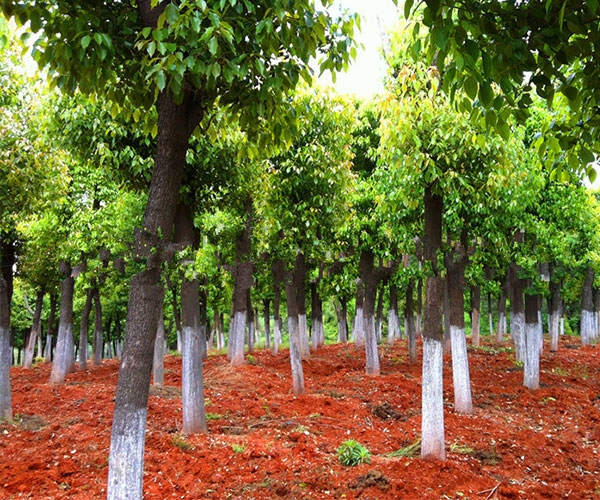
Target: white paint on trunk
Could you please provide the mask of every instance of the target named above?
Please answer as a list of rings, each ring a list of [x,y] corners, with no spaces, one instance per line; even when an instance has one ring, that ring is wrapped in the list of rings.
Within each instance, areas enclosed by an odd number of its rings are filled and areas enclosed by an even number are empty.
[[[560,334],[561,336],[564,335],[565,323],[565,317],[563,316],[561,316],[560,323]]]
[[[288,317],[289,338],[290,346],[290,360],[294,394],[297,396],[304,394],[305,390],[304,381],[302,361],[299,348],[298,349],[299,338],[298,340],[299,328],[297,317]]]
[[[70,324],[67,330],[66,335],[65,347],[66,369],[66,373],[74,373],[76,369],[75,360],[75,350],[73,328],[73,324]]]
[[[280,324],[279,320],[275,319],[274,321],[273,328],[273,338],[272,351],[274,355],[277,355],[278,353],[279,346],[281,342],[281,335]]]
[[[12,360],[12,354],[10,344],[10,330],[7,328],[0,328],[0,420],[12,420],[12,402],[10,376],[10,368]]]
[[[581,339],[582,345],[589,345],[594,337],[594,315],[593,311],[583,309],[581,312],[581,322],[580,327]]]
[[[416,316],[416,334],[418,335],[422,335],[422,315],[419,313],[417,313]]]
[[[183,420],[182,431],[186,434],[190,434],[198,432],[207,432],[203,387],[203,367],[201,337],[201,332],[199,328],[189,327],[183,326],[182,378],[182,412]]]
[[[147,412],[146,408],[141,408],[134,411],[130,410],[121,430],[118,434],[114,425],[111,440],[111,445],[109,459],[109,469],[107,491],[107,500],[141,500],[143,484],[143,465],[145,441],[146,416]]]
[[[444,425],[443,402],[443,343],[429,338],[423,338],[422,392],[422,418],[421,441],[421,457],[425,459],[434,459],[445,460]]]
[[[501,312],[500,311],[499,315],[497,332],[496,333],[496,340],[499,344],[503,341],[503,337],[505,326],[505,313]]]
[[[182,353],[182,342],[181,331],[179,330],[176,331],[177,345],[177,353],[180,354]]]
[[[44,361],[47,363],[51,361],[52,343],[52,338],[49,332],[46,336],[46,343],[44,349]]]
[[[229,339],[231,351],[230,362],[233,366],[244,364],[245,325],[246,327],[246,311],[237,311],[234,316],[234,320],[230,327],[230,335]]]
[[[539,328],[537,323],[525,323],[524,334],[525,332],[525,348],[524,371],[524,386],[533,389],[539,388],[539,363],[540,359],[539,336]]]
[[[374,318],[370,318],[369,325],[365,334],[366,368],[366,375],[376,376],[380,375],[380,364],[378,354],[378,348],[374,322]]]
[[[469,367],[467,351],[465,328],[451,325],[450,329],[451,333],[452,355],[453,382],[454,386],[454,401],[455,411],[460,414],[471,414],[473,410],[470,381]]]
[[[363,346],[365,341],[364,326],[363,308],[359,306],[356,310],[354,326],[352,333],[352,338],[356,344],[357,347]]]
[[[255,325],[254,321],[250,321],[248,324],[248,348],[249,352],[254,352],[254,350],[256,339]]]
[[[489,327],[489,331],[490,335],[493,335],[494,331],[493,326],[493,316],[491,312],[488,313]]]
[[[310,349],[308,337],[307,319],[306,314],[298,314],[298,335],[299,345],[298,345],[302,359],[306,359],[310,358]]]
[[[153,385],[160,387],[164,386],[164,358],[165,354],[164,343],[164,332],[163,315],[161,313],[157,328],[157,332],[154,346],[153,361]]]
[[[388,344],[393,344],[396,338],[400,338],[397,331],[399,325],[398,324],[398,319],[396,311],[393,309],[389,309],[388,316]]]
[[[72,326],[71,324],[59,322],[58,336],[50,379],[50,384],[59,385],[63,385],[68,369],[68,354],[69,344],[68,346],[69,328],[71,331],[70,337],[72,338]]]
[[[550,316],[549,324],[550,326],[550,351],[555,353],[558,349],[559,335],[559,330],[560,316],[558,311],[554,311]]]
[[[525,358],[525,316],[524,312],[520,312],[512,315],[511,320],[511,328],[515,346],[515,357],[516,361],[520,362],[524,362]]]
[[[312,325],[313,331],[313,349],[316,349],[324,344],[324,335],[323,324],[320,318],[315,318]]]
[[[538,345],[541,355],[543,352],[544,345],[543,330],[542,315],[541,311],[538,311],[538,321],[537,325],[538,329],[537,331],[538,335]]]

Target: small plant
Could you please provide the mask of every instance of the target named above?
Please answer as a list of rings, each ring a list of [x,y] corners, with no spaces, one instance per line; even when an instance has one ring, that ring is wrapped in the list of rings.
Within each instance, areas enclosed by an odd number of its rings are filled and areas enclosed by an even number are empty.
[[[312,419],[316,419],[321,417],[322,415],[319,413],[313,413],[309,415],[309,418]]]
[[[353,440],[347,440],[337,450],[339,460],[342,465],[347,466],[355,466],[364,463],[370,463],[370,458],[371,454],[365,446]]]
[[[255,365],[256,363],[256,361],[253,355],[249,354],[246,357],[246,361],[251,365]]]
[[[231,444],[231,446],[232,450],[236,453],[243,453],[245,450],[245,445],[243,444]]]
[[[215,420],[222,419],[223,417],[223,415],[215,413],[206,413],[206,419],[209,420]]]
[[[186,441],[184,437],[179,434],[174,434],[171,439],[173,445],[182,450],[183,451],[187,451],[191,449],[192,445],[187,441]]]

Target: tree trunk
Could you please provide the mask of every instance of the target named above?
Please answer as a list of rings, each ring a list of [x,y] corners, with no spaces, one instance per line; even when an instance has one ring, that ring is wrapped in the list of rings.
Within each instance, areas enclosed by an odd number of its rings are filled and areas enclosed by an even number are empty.
[[[481,295],[481,287],[477,285],[471,288],[471,300],[472,312],[471,321],[472,343],[475,347],[480,345],[480,317]]]
[[[54,360],[50,377],[50,384],[57,385],[62,385],[68,372],[69,366],[70,350],[72,345],[69,341],[69,337],[73,339],[73,307],[74,279],[71,274],[71,266],[65,262],[61,262],[59,267],[61,272],[65,275],[61,285],[61,297],[59,327]]]
[[[88,342],[89,328],[89,321],[95,289],[89,287],[86,291],[86,300],[81,314],[79,348],[79,370],[83,371],[87,370]]]
[[[199,305],[199,280],[190,281],[184,278],[181,289],[182,293],[181,297],[182,311],[183,337],[182,370],[182,398],[183,422],[182,431],[186,434],[191,434],[199,432],[207,433],[207,427],[205,411],[203,388],[203,361],[202,356],[201,313]]]
[[[111,331],[112,324],[112,320],[111,318],[107,321],[106,334],[106,359],[112,359],[113,357],[113,347]]]
[[[323,315],[321,298],[318,292],[318,283],[314,281],[311,285],[311,308],[312,316],[311,314],[312,326],[312,346],[315,351],[324,344]]]
[[[286,294],[288,314],[288,321],[290,352],[290,360],[294,393],[296,396],[304,394],[305,390],[302,362],[299,346],[300,341],[299,337],[298,314],[298,306],[297,293],[295,285],[295,281],[291,275],[286,283]]]
[[[248,332],[248,352],[254,352],[254,348],[256,339],[255,314],[251,298],[250,289],[247,289],[247,310]]]
[[[181,323],[181,319],[179,305],[177,283],[169,283],[169,287],[172,295],[172,302],[173,316],[175,324],[176,334],[176,350],[179,355],[182,351]]]
[[[515,360],[521,362],[525,362],[525,356],[526,343],[525,334],[525,317],[523,293],[525,285],[524,281],[518,277],[520,269],[514,262],[510,264],[511,288],[510,304],[511,310],[511,319],[510,323],[511,333],[515,347]]]
[[[364,323],[364,336],[366,355],[366,363],[365,370],[367,375],[376,376],[380,375],[380,364],[379,359],[374,317],[378,281],[375,275],[374,266],[374,256],[372,252],[368,251],[362,251],[360,259],[360,268],[361,280],[364,285],[363,319]]]
[[[494,335],[493,322],[492,302],[491,297],[491,293],[489,292],[488,291],[487,296],[488,314],[489,328],[489,332],[490,336]]]
[[[25,349],[23,367],[29,369],[32,367],[34,354],[36,343],[40,337],[41,323],[41,318],[43,303],[43,299],[45,294],[43,290],[39,290],[37,294],[32,326]]]
[[[423,298],[423,280],[420,276],[417,281],[417,292],[416,315],[416,334],[421,337],[422,334],[422,320]],[[419,270],[421,270],[421,264],[419,261]]]
[[[496,333],[496,343],[502,343],[505,330],[506,311],[507,299],[506,287],[504,284],[502,287],[500,296],[498,300],[498,323]]]
[[[4,276],[5,272],[0,275],[0,421],[5,420],[9,421],[12,420],[12,401],[10,377],[10,368],[12,360],[12,355],[10,327],[10,307],[11,297],[10,288]],[[5,262],[4,255],[0,255],[0,262],[3,266]],[[4,249],[1,248],[2,242],[0,239],[0,251]]]
[[[310,349],[308,337],[306,307],[306,278],[307,272],[305,258],[303,252],[298,252],[296,258],[294,269],[294,276],[298,308],[298,328],[299,348],[302,359],[310,359]]]
[[[208,324],[207,307],[208,299],[207,294],[202,288],[199,292],[200,320],[200,342],[202,359],[203,361],[208,359],[207,344],[207,330]]]
[[[594,336],[594,340],[597,340],[600,334],[600,288],[594,288],[594,311],[595,323]]]
[[[539,329],[538,322],[539,316],[538,312],[539,302],[539,295],[525,295],[525,346],[524,369],[524,386],[533,389],[539,388],[539,363],[540,359],[539,336]]]
[[[385,292],[385,286],[380,286],[377,295],[377,305],[375,323],[375,327],[376,340],[379,344],[382,339],[382,334],[383,312],[383,300]]]
[[[285,263],[281,260],[274,260],[271,267],[272,271],[274,292],[273,307],[274,320],[273,337],[273,344],[272,348],[274,356],[278,354],[278,348],[282,341],[281,330],[282,325],[280,313],[281,289],[281,285],[285,277]]]
[[[413,280],[409,280],[406,291],[405,328],[409,346],[409,363],[414,365],[417,361],[417,341],[416,343],[417,335],[415,326],[414,309],[414,298],[413,300],[414,285]]]
[[[352,336],[356,346],[359,347],[363,346],[365,341],[365,332],[364,311],[365,289],[364,283],[360,280],[357,286],[357,289],[355,305],[355,315]]]
[[[446,260],[448,285],[450,304],[450,324],[452,351],[452,361],[455,411],[460,414],[471,414],[473,411],[465,329],[464,314],[465,264],[465,250],[463,245],[457,245],[455,255],[450,255]]]
[[[164,358],[165,354],[164,339],[164,290],[163,292],[163,300],[160,309],[159,316],[156,328],[157,328],[153,354],[153,385],[159,387],[164,387]]]
[[[451,341],[450,308],[450,295],[448,281],[447,276],[444,281],[444,291],[443,314],[443,325],[444,335],[444,354],[451,354]]]
[[[426,283],[423,337],[422,398],[422,422],[421,455],[423,459],[445,459],[443,396],[443,348],[442,312],[444,297],[444,281],[440,276],[437,264],[437,252],[442,242],[442,223],[443,201],[442,197],[432,193],[430,185],[425,188],[425,240],[424,249],[426,259],[431,263],[433,274],[428,277]]]
[[[390,301],[388,313],[388,344],[393,344],[396,338],[402,339],[402,332],[399,321],[398,310],[397,289],[394,284],[390,284],[389,288],[390,296]]]
[[[271,345],[271,340],[270,317],[270,299],[263,299],[263,308],[264,322],[265,344],[265,349],[270,349]]]
[[[142,499],[144,449],[147,408],[156,329],[162,300],[162,287],[159,283],[162,257],[162,244],[170,241],[189,138],[201,117],[201,112],[193,103],[193,95],[185,90],[182,102],[177,104],[166,90],[158,96],[158,125],[157,146],[149,193],[142,230],[136,232],[134,248],[139,259],[146,258],[146,268],[131,279],[124,347],[117,388],[111,436],[107,493],[107,500],[138,500]],[[141,9],[145,24],[150,27],[155,26],[149,0],[143,0]]]
[[[247,295],[253,284],[253,266],[250,261],[251,241],[251,237],[250,216],[248,216],[245,227],[236,243],[236,261],[234,271],[234,285],[232,305],[232,317],[230,322],[230,326],[228,344],[228,357],[232,366],[236,366],[244,363],[244,351],[248,301]]]
[[[549,323],[550,343],[550,351],[555,353],[558,349],[559,337],[559,329],[561,302],[561,286],[560,282],[557,282],[556,278],[552,272],[550,283],[550,296],[549,300],[550,304],[550,319]]]
[[[348,332],[347,309],[347,300],[343,297],[338,299],[334,299],[334,307],[336,311],[337,320],[338,326],[338,341],[342,343],[348,343]]]
[[[47,324],[46,333],[46,344],[44,350],[44,360],[46,363],[51,362],[52,358],[52,347],[54,327],[56,311],[57,303],[56,296],[53,292],[50,296],[50,311]]]
[[[100,366],[102,361],[104,345],[103,330],[103,315],[102,304],[100,298],[99,290],[95,288],[94,299],[95,312],[94,329],[94,341],[93,364],[96,366]]]
[[[588,267],[586,273],[582,291],[582,300],[581,313],[580,332],[582,345],[589,345],[594,337],[594,318],[593,289],[594,273],[592,267]]]

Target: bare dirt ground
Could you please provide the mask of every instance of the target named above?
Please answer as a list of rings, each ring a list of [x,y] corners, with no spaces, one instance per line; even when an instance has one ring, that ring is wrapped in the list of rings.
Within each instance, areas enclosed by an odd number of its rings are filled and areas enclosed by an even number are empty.
[[[232,369],[223,356],[211,355],[205,366],[205,391],[209,421],[209,435],[181,436],[180,357],[170,355],[166,361],[165,390],[151,390],[147,434],[144,491],[146,500],[181,499],[359,499],[369,500],[426,499],[595,499],[600,497],[600,347],[579,347],[575,338],[565,338],[558,353],[544,352],[541,362],[541,389],[532,391],[522,387],[522,370],[515,364],[509,345],[486,344],[483,348],[469,350],[475,414],[466,417],[454,414],[450,357],[445,358],[445,417],[448,457],[445,462],[425,462],[418,458],[389,455],[416,442],[420,434],[421,365],[408,365],[406,342],[380,347],[382,376],[374,378],[364,375],[364,353],[350,345],[331,345],[318,350],[304,364],[307,394],[297,398],[292,395],[288,352],[283,350],[277,357],[266,351],[255,352],[250,364]],[[102,366],[69,375],[64,387],[49,387],[50,365],[40,365],[30,370],[15,368],[11,370],[15,422],[0,424],[0,499],[100,499],[105,495],[113,400],[117,381],[118,361],[104,361]],[[347,468],[339,463],[336,449],[347,439],[357,440],[372,452],[371,463]]]

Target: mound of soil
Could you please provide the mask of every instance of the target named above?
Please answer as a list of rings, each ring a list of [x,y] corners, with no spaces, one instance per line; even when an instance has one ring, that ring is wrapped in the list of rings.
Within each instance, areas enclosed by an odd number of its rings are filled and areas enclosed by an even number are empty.
[[[144,487],[145,500],[186,499],[362,499],[366,500],[500,498],[527,499],[600,499],[600,347],[565,348],[565,341],[557,353],[544,352],[541,361],[541,389],[532,391],[522,387],[522,372],[511,370],[515,365],[508,345],[487,344],[482,348],[469,348],[474,414],[467,416],[454,414],[451,363],[449,356],[444,366],[447,461],[429,462],[392,453],[420,439],[421,364],[409,365],[405,341],[393,346],[380,345],[382,376],[371,377],[364,375],[364,352],[351,345],[330,345],[318,350],[304,364],[307,393],[301,397],[293,396],[288,352],[255,351],[253,363],[232,369],[223,356],[211,355],[204,366],[209,434],[188,436],[181,435],[181,357],[169,356],[166,360],[165,389],[153,389],[149,398]],[[110,360],[87,371],[71,374],[63,387],[48,386],[51,365],[11,369],[15,422],[0,424],[0,499],[97,499],[105,497],[112,416],[119,362]],[[346,468],[338,462],[336,449],[349,438],[362,443],[372,454],[370,463]]]

